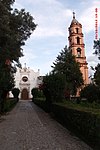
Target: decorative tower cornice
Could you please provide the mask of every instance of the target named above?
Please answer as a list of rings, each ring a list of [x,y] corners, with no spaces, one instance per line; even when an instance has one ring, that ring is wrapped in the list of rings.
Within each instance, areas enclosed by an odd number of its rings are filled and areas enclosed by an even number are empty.
[[[83,26],[77,21],[75,16],[75,12],[73,12],[73,17],[70,27],[76,25],[77,25],[81,27]]]

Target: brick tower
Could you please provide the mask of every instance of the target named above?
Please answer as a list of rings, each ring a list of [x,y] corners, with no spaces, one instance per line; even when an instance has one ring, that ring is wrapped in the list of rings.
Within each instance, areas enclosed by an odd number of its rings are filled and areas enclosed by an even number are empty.
[[[88,74],[88,70],[86,58],[85,53],[85,46],[83,38],[82,27],[82,26],[75,18],[75,14],[73,11],[73,18],[69,28],[69,38],[68,36],[69,43],[69,47],[71,50],[73,55],[75,55],[76,59],[76,61],[80,63],[80,69],[83,75],[84,85],[87,85],[89,83]]]

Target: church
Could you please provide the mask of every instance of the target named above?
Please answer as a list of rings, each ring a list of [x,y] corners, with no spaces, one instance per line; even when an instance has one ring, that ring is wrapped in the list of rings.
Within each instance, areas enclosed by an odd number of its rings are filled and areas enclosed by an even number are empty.
[[[84,38],[84,36],[82,32],[82,25],[77,21],[75,17],[75,13],[73,11],[73,18],[71,22],[70,26],[68,30],[69,30],[69,35],[68,39],[69,43],[69,48],[71,49],[72,55],[75,55],[77,63],[78,61],[80,65],[80,69],[82,73],[84,82],[84,86],[85,86],[89,84],[88,71],[88,64],[86,60],[85,51],[85,46],[83,36]]]
[[[85,53],[85,46],[83,36],[84,38],[82,31],[82,25],[77,21],[75,17],[75,13],[73,11],[73,16],[69,29],[68,27],[69,33],[69,38],[68,36],[69,46],[70,50],[71,48],[72,55],[75,55],[77,63],[78,61],[80,65],[80,69],[82,73],[84,82],[84,86],[88,85],[89,84],[88,73],[88,68]],[[26,65],[25,63],[25,65],[21,70],[19,67],[15,75],[15,87],[20,89],[20,93],[19,98],[23,100],[26,100],[31,98],[32,97],[31,93],[31,89],[34,88],[38,87],[42,82],[43,78],[44,77],[40,76],[40,70],[39,70],[36,72],[28,67],[27,69]]]
[[[17,68],[17,71],[14,77],[15,77],[15,88],[19,88],[20,92],[19,97],[21,100],[27,100],[32,98],[31,92],[32,88],[37,88],[42,81],[42,77],[40,75],[40,71],[38,68],[37,72],[36,72],[28,67],[26,67],[26,62],[25,65],[21,70],[21,68]],[[12,97],[11,93],[10,92],[10,97]]]

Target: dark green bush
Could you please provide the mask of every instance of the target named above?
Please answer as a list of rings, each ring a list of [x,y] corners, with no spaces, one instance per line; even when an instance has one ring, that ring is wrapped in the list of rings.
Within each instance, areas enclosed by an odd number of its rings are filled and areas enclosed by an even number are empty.
[[[44,94],[46,98],[46,101],[48,101],[48,103],[56,102],[58,101],[62,101],[62,100],[64,97],[65,84],[66,82],[65,77],[66,79],[65,75],[61,74],[52,74],[45,76],[43,79],[43,85],[42,89]]]
[[[45,111],[49,113],[51,110],[51,104],[49,103],[47,103],[49,102],[44,99],[34,99],[34,103],[40,107]]]
[[[98,102],[100,102],[100,90],[97,86],[93,84],[89,84],[88,86],[84,87],[85,88],[81,90],[80,97],[82,98],[86,98],[88,102],[92,103],[93,101]]]
[[[32,96],[32,100],[33,102],[35,98],[36,99],[38,97],[43,97],[43,92],[37,88],[33,88],[31,91]]]
[[[62,106],[54,104],[53,103],[52,110],[52,111],[58,119],[62,121],[64,125],[66,125],[70,130],[74,131],[74,132],[85,140],[86,140],[93,145],[95,149],[95,145],[97,149],[100,145],[100,116],[99,112],[98,114],[86,111],[78,110],[74,108],[69,108]]]
[[[16,97],[17,101],[19,100],[18,95],[19,97],[20,90],[17,88],[13,88],[12,91],[12,93],[15,99]]]
[[[5,100],[4,106],[3,113],[6,112],[10,111],[16,104],[17,103],[17,99],[12,99],[14,98],[10,99],[6,99],[6,102]]]

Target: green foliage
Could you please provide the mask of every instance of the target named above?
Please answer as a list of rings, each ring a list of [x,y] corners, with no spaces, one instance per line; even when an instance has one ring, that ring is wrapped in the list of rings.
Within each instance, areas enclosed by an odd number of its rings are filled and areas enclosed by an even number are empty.
[[[94,81],[100,90],[100,64],[98,63],[99,64],[95,67],[94,80]],[[94,55],[95,53],[98,57],[99,60],[100,58],[100,39],[95,41],[94,42],[94,48],[95,50]]]
[[[33,96],[32,100],[35,100],[33,99],[37,98],[39,93],[38,88],[33,88],[31,91],[32,96]]]
[[[100,144],[100,105],[96,103],[82,103],[82,102],[79,104],[76,103],[71,101],[65,101],[58,103],[54,103],[51,105],[47,105],[46,101],[43,99],[41,100],[36,98],[34,102],[44,110],[47,112],[52,112],[55,116],[56,120],[58,120],[65,126],[70,130],[76,134],[78,136],[82,138],[82,139],[86,141],[84,142],[89,141],[86,143],[90,143],[93,147],[93,148],[97,150],[99,148]]]
[[[65,75],[61,74],[63,75],[59,74],[54,74],[52,73],[44,77],[43,81],[44,85],[43,92],[45,96],[47,101],[51,103],[53,100],[53,102],[56,101],[61,101],[64,97],[65,82]]]
[[[7,112],[11,110],[12,110],[12,108],[16,105],[17,101],[16,99],[7,99],[4,104],[4,106],[3,113]]]
[[[14,97],[14,98],[18,98],[20,92],[19,88],[14,88],[12,89],[12,93]]]
[[[65,46],[64,50],[62,50],[56,59],[56,61],[52,64],[55,65],[51,67],[53,67],[53,72],[54,74],[58,73],[62,75],[62,74],[65,75],[66,79],[66,86],[67,90],[69,90],[72,95],[75,95],[77,91],[77,87],[78,88],[83,84],[83,80],[81,71],[80,70],[79,64],[77,61],[76,63],[75,56],[73,56],[70,49],[69,49]]]
[[[0,64],[0,90],[3,90],[10,91],[14,85],[14,76],[12,72],[11,73],[11,69],[10,66],[8,66],[4,64],[5,65]]]
[[[49,113],[51,110],[51,105],[48,105],[48,103],[45,99],[41,98],[43,99],[38,98],[36,99],[34,99],[34,103],[37,105],[45,111]]]
[[[11,9],[12,11],[11,6],[14,4],[15,0],[0,0],[1,3],[2,1],[2,7],[5,6],[8,8],[6,9],[10,11]]]
[[[99,64],[95,67],[94,80],[94,81],[98,87],[99,89],[100,87],[100,64]]]
[[[37,88],[33,88],[32,90],[31,88],[32,100],[33,101],[38,98],[38,99],[42,99],[44,97],[43,92],[43,91]]]
[[[36,24],[32,21],[34,20],[32,16],[28,13],[30,12],[25,12],[24,8],[23,10],[22,8],[20,11],[16,9],[14,11],[13,9],[9,11],[8,6],[10,7],[11,3],[10,5],[11,0],[9,0],[9,3],[5,3],[4,0],[0,2],[0,5],[2,9],[2,11],[0,11],[1,14],[0,15],[1,20],[0,21],[0,47],[1,51],[0,56],[2,55],[2,61],[6,62],[6,59],[8,59],[12,62],[14,61],[18,63],[19,63],[19,57],[23,56],[22,50],[21,46],[25,45],[25,42],[30,36],[35,29],[36,28]]]
[[[100,102],[100,90],[97,86],[93,84],[90,84],[82,89],[80,94],[81,98],[85,98],[89,101],[87,102],[94,102],[92,101],[99,102]]]
[[[21,67],[19,60],[19,59],[22,55],[23,57],[22,46],[25,45],[25,42],[30,36],[35,29],[36,28],[36,24],[34,23],[34,19],[29,13],[24,11],[26,10],[22,9],[20,11],[16,9],[13,9],[12,6],[14,4],[15,0],[0,0],[0,93],[3,93],[1,94],[0,95],[0,100],[2,100],[6,98],[7,92],[11,90],[14,86],[14,77],[13,75],[16,71],[16,66]]]
[[[100,58],[100,39],[95,41],[94,42],[94,47],[95,51],[94,54],[98,55],[99,60]]]
[[[75,95],[77,91],[77,87],[78,89],[83,83],[82,73],[81,72],[79,67],[79,63],[77,61],[76,63],[75,57],[71,54],[70,50],[65,47],[58,56],[54,64],[52,72],[45,76],[43,80],[43,82],[42,89],[47,101],[50,103],[54,102],[55,101],[62,101],[65,97],[69,97],[71,93],[71,95]]]
[[[78,105],[77,102],[78,101],[70,101],[72,100],[68,101],[64,100],[64,101],[60,103],[56,103],[59,104],[61,106],[65,106],[66,107],[75,109],[79,111],[83,111],[88,112],[96,113],[100,114],[100,104],[96,103],[97,102],[90,103],[87,101],[83,102],[85,101],[81,101]]]
[[[89,142],[94,148],[99,148],[100,144],[100,113],[95,113],[87,111],[81,110],[77,110],[74,106],[73,108],[69,107],[67,106],[69,105],[63,106],[62,106],[58,104],[53,104],[52,108],[52,112],[55,114],[56,118],[60,120],[61,123],[68,128],[78,136],[80,137],[84,140]]]

